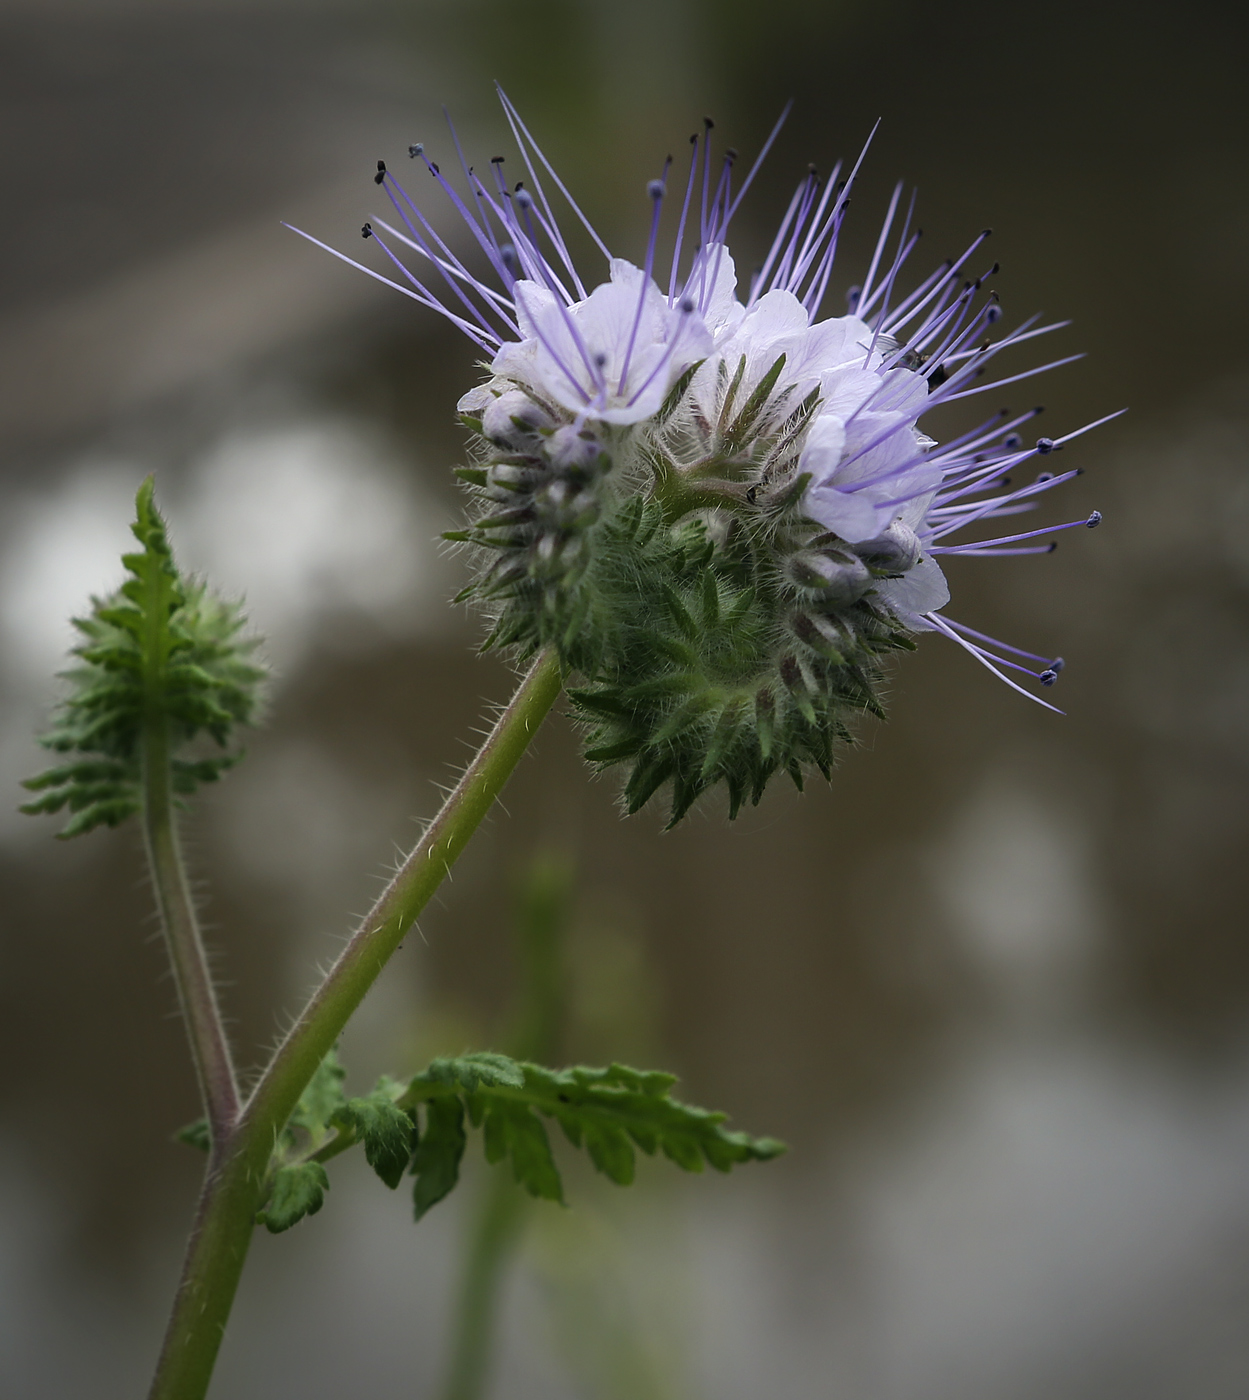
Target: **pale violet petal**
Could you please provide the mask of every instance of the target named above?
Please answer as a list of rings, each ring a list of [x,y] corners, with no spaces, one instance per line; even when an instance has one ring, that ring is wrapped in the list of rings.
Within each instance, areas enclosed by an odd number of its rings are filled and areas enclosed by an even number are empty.
[[[809,516],[850,543],[877,537],[889,525],[892,512],[877,505],[864,493],[849,493],[827,484],[817,484],[808,488],[804,504]]]
[[[930,630],[930,625],[922,621],[922,615],[939,609],[949,602],[950,594],[946,579],[936,560],[929,556],[923,556],[913,568],[898,578],[882,580],[877,585],[875,591],[882,601],[914,630]]]

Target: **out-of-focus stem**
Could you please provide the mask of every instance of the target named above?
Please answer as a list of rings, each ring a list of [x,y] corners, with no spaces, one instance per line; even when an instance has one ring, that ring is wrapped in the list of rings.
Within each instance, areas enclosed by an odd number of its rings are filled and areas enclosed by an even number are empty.
[[[481,1400],[488,1381],[500,1292],[523,1225],[529,1201],[502,1165],[491,1172],[478,1199],[470,1225],[442,1400]],[[556,1055],[564,1006],[563,946],[569,912],[571,872],[561,861],[543,858],[529,871],[517,906],[516,941],[521,980],[511,1033],[506,1038],[508,1049],[517,1059],[547,1062]]]
[[[481,1400],[488,1376],[500,1289],[524,1218],[527,1201],[505,1168],[493,1169],[483,1188],[482,1198],[475,1203],[451,1342],[451,1353],[442,1400]]]

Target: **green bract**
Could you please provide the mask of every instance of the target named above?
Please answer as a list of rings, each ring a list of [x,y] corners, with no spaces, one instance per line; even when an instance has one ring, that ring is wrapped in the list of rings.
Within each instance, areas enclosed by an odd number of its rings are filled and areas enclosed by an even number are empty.
[[[215,780],[242,755],[234,751],[186,755],[186,748],[203,734],[225,751],[235,726],[254,719],[263,672],[250,660],[258,641],[240,635],[245,621],[237,605],[210,592],[202,581],[184,578],[176,569],[163,521],[154,504],[151,477],[139,489],[132,529],[143,550],[122,556],[130,577],[113,595],[93,599],[90,615],[72,621],[84,640],[72,650],[79,664],[63,674],[70,687],[49,732],[40,739],[44,747],[73,758],[25,782],[28,789],[45,794],[21,809],[32,814],[68,809],[73,814],[59,836],[69,838],[101,825],[115,826],[141,807],[141,748],[145,725],[165,725],[173,752],[172,783],[175,793],[190,795],[201,783]]]

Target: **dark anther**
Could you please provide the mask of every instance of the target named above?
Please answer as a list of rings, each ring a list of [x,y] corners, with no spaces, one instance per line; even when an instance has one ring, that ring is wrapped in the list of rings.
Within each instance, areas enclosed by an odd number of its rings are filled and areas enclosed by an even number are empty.
[[[1102,520],[1102,514],[1099,510],[1094,510],[1085,522],[1088,528],[1094,528],[1100,524]]]
[[[930,388],[934,388],[944,383],[948,377],[948,372],[944,364],[940,364],[928,374],[928,379]]]
[[[380,186],[385,182],[386,172],[384,166],[377,171],[374,177],[375,184]]]
[[[415,143],[410,145],[408,149],[409,157],[414,159],[422,155],[424,150],[423,143]]]
[[[1009,487],[1011,483],[1011,479],[1009,476],[1004,476],[1001,480],[999,488],[1004,489]]]
[[[361,233],[363,238],[367,239],[372,236],[373,231],[370,223],[366,222],[362,227]]]
[[[1056,672],[1061,672],[1065,667],[1065,660],[1061,656],[1053,660],[1050,664],[1052,669]]]
[[[496,165],[504,163],[506,157],[502,156],[497,156],[492,158],[490,163]]]
[[[808,167],[809,175],[814,176],[818,175],[818,168],[814,162],[809,162]]]
[[[1051,554],[1057,550],[1059,542],[1055,540],[1050,542],[1047,552]]]
[[[988,275],[996,275],[1000,270],[1001,265],[1000,262],[995,261]]]
[[[436,177],[439,173],[440,169],[438,164],[430,161],[429,167],[431,174]]]
[[[679,304],[679,308],[681,312],[688,315],[694,312],[696,308],[695,302],[690,297],[684,297]]]
[[[696,132],[689,137],[690,144],[696,144],[699,138]]]
[[[662,199],[665,193],[665,183],[661,180],[656,179],[649,181],[647,187],[648,193],[653,200],[658,200]]]
[[[1045,437],[1039,437],[1036,442],[1036,451],[1042,455],[1046,455],[1053,451],[1055,445],[1052,439]]]
[[[387,168],[384,160],[379,159],[377,162],[377,171],[384,174]]]
[[[982,236],[986,237],[991,235],[993,231],[991,227],[985,228],[982,232]]]
[[[1036,483],[1042,483],[1050,481],[1054,479],[1055,473],[1048,471],[1043,471],[1037,474]]]
[[[709,131],[714,128],[715,123],[713,119],[706,115],[703,120],[705,129]]]
[[[989,324],[993,324],[1000,320],[1003,314],[1002,308],[996,303],[988,306],[986,310],[986,320]]]
[[[1039,679],[1042,685],[1048,687],[1053,685],[1056,681],[1058,677],[1058,672],[1052,669],[1048,669],[1040,674]]]
[[[736,148],[730,147],[725,150],[726,159],[730,161],[736,161],[739,153]]]

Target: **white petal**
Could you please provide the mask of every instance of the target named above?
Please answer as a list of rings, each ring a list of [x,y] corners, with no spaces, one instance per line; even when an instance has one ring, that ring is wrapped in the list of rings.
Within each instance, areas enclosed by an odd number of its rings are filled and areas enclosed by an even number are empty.
[[[864,493],[848,493],[828,484],[815,484],[807,490],[804,504],[811,517],[850,543],[877,537],[889,525],[892,512],[877,505]]]
[[[700,278],[693,278],[686,288],[686,293],[704,307],[702,314],[704,321],[713,334],[728,325],[737,324],[746,312],[736,297],[737,280],[734,262],[726,246],[722,244],[708,244],[703,251],[708,285],[704,287]]]
[[[910,571],[896,579],[883,580],[876,586],[876,594],[909,626],[917,630],[931,630],[930,625],[924,622],[921,615],[939,609],[949,601],[950,595],[947,582],[937,562],[930,556],[924,556]]]

